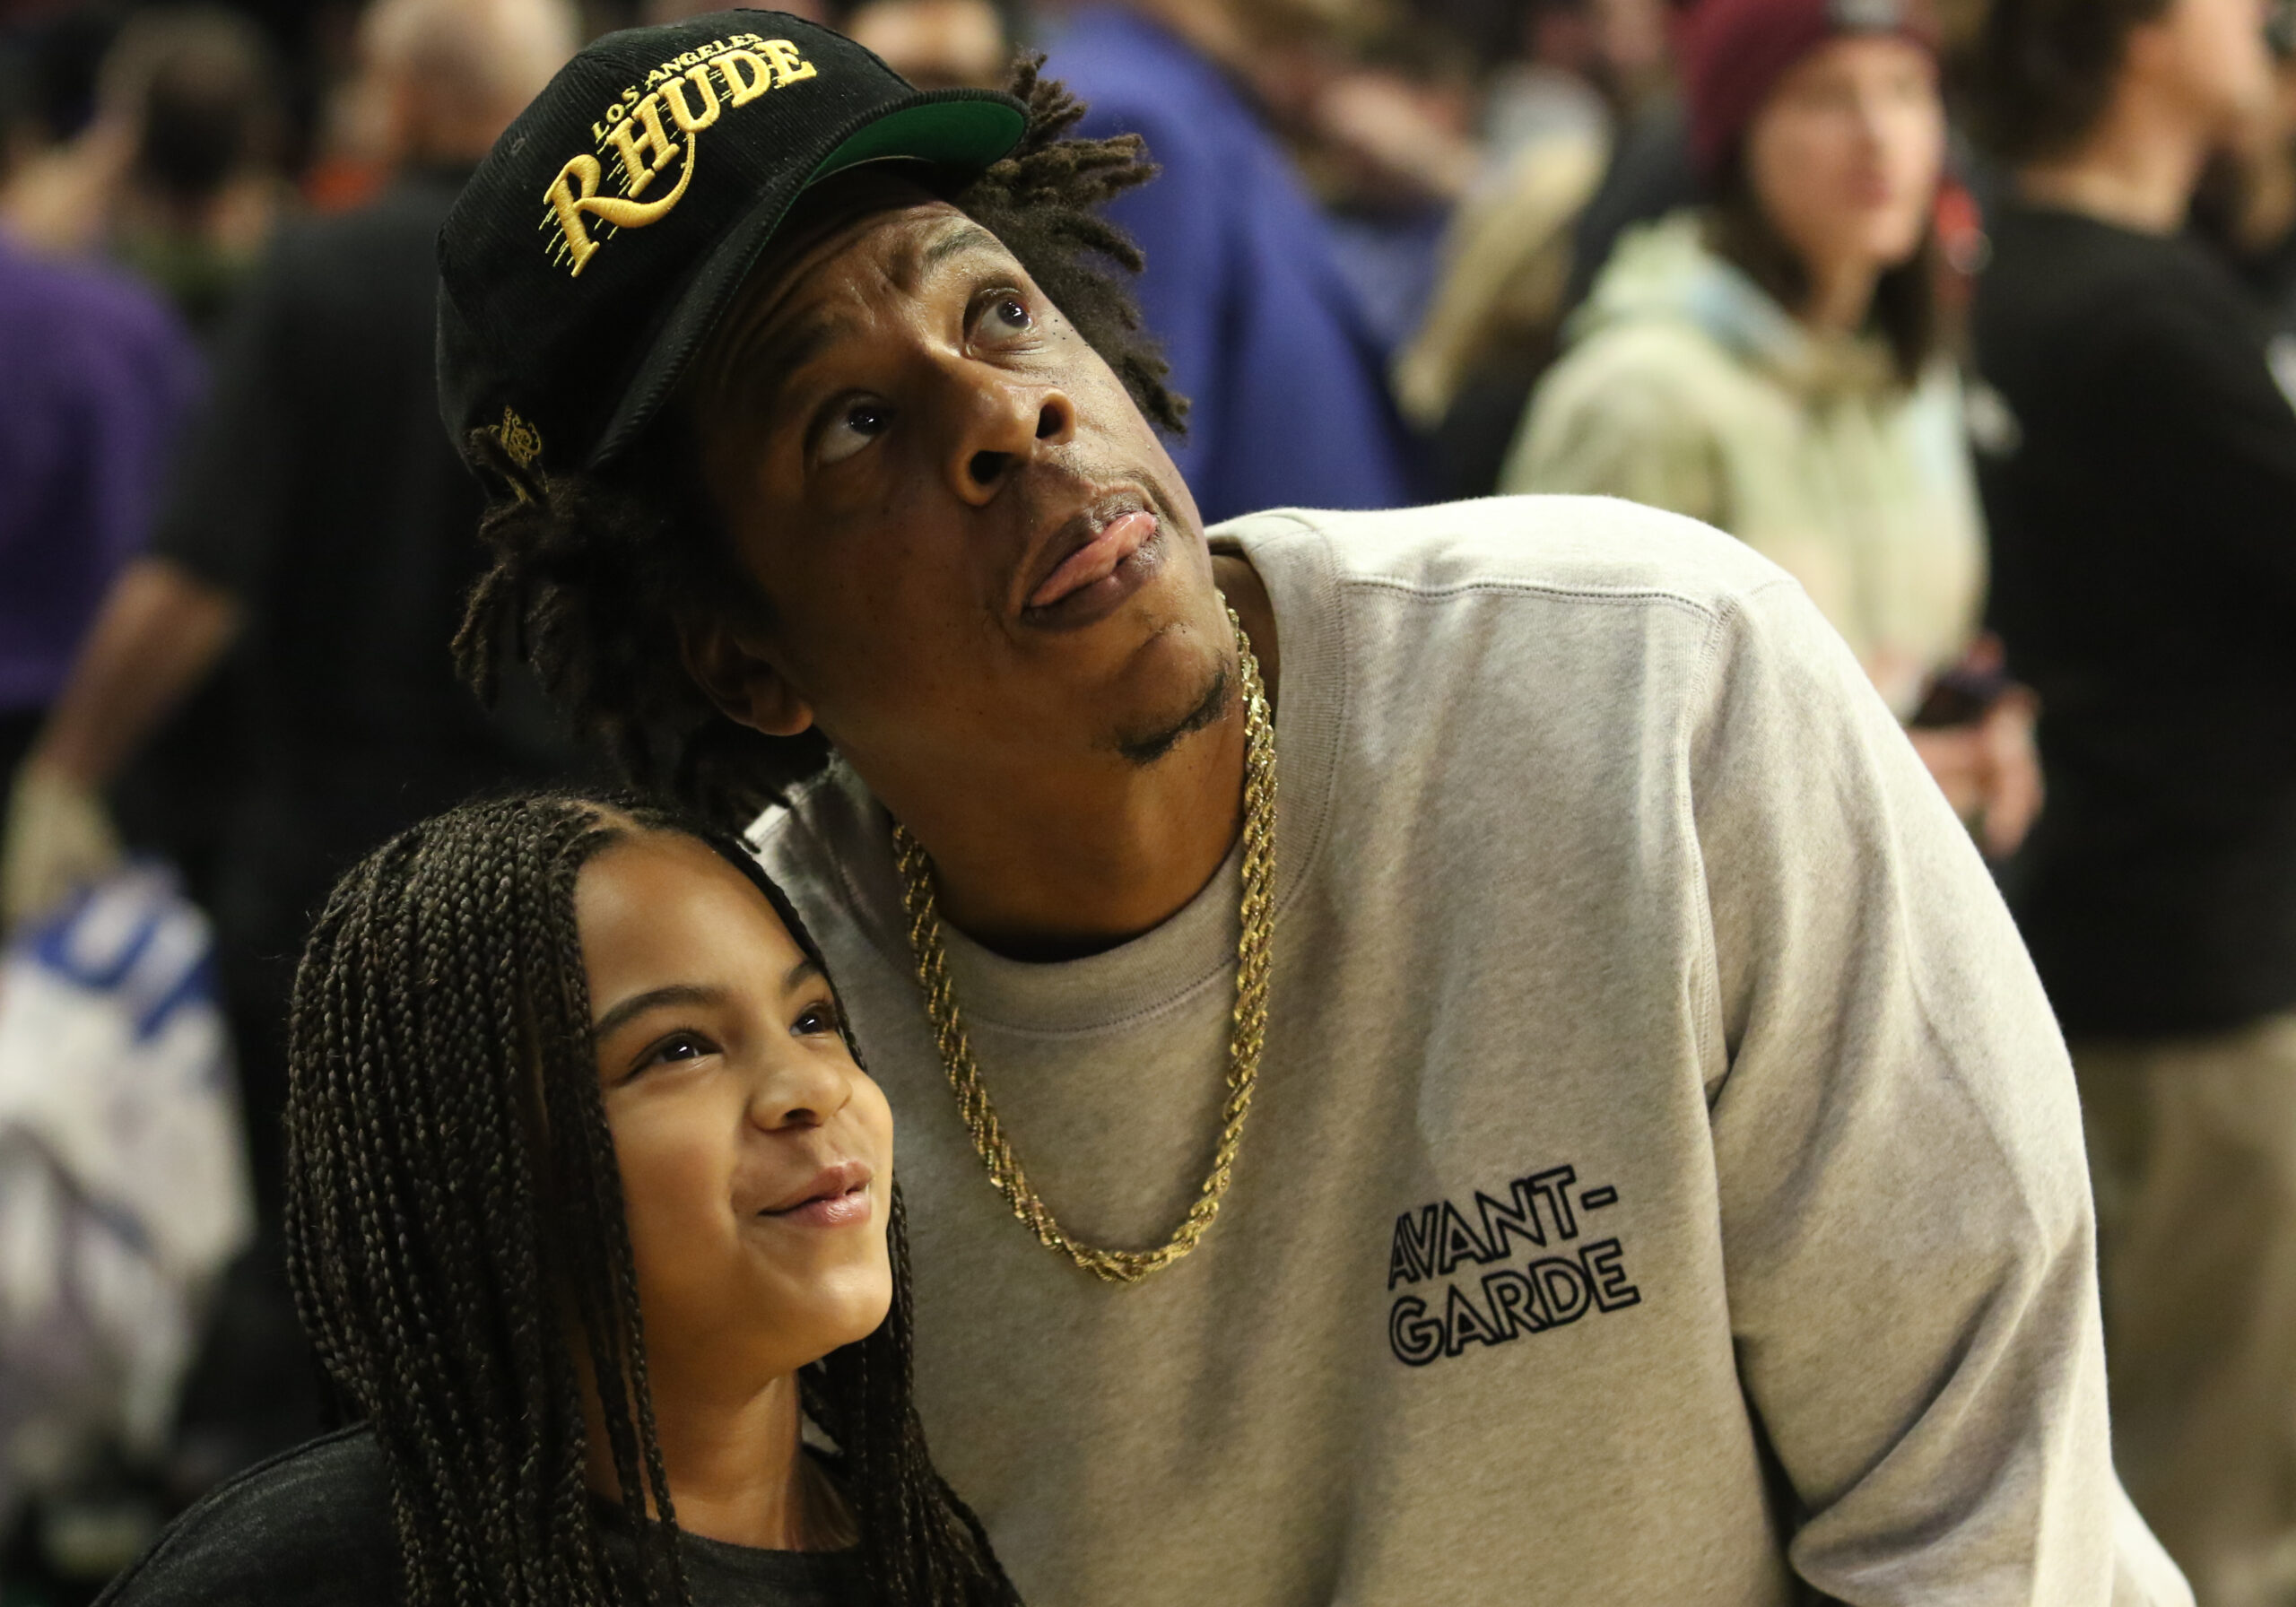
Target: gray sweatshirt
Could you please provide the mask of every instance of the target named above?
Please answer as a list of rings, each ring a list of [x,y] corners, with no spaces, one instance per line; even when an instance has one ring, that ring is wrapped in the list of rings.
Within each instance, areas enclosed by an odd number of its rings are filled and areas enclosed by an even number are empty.
[[[755,824],[752,838],[821,938],[866,1056],[893,1100],[915,1259],[920,1403],[940,1466],[978,1511],[1031,1606],[1789,1603],[1815,1591],[1850,1603],[2188,1603],[2190,1595],[2121,1496],[2110,1469],[2088,1189],[2069,1065],[2037,981],[1979,857],[1848,650],[1783,571],[1705,526],[1620,502],[1537,498],[1377,514],[1263,514],[1213,532],[1264,578],[1279,630],[1277,910],[1266,1053],[1231,1195],[1195,1255],[1135,1287],[1108,1287],[1039,1247],[991,1191],[936,1060],[907,949],[883,810],[839,767]],[[1217,1134],[1239,924],[1235,857],[1192,903],[1139,940],[1074,963],[1018,964],[949,933],[952,975],[991,1095],[1039,1190],[1072,1232],[1118,1247],[1161,1243],[1194,1198]]]

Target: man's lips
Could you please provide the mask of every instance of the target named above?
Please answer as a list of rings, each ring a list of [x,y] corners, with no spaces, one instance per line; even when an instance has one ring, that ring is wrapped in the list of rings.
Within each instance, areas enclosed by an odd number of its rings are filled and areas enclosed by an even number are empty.
[[[860,1161],[845,1161],[823,1168],[783,1203],[760,1210],[758,1215],[800,1226],[831,1227],[853,1225],[867,1220],[873,1207],[868,1187],[874,1175],[872,1168]]]
[[[1158,531],[1157,516],[1144,509],[1130,509],[1093,528],[1087,519],[1084,540],[1067,553],[1027,598],[1026,607],[1036,611],[1050,607],[1086,587],[1106,579]]]

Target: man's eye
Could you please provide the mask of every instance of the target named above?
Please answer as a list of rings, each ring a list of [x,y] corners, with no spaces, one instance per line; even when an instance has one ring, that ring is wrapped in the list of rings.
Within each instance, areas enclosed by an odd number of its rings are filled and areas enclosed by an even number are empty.
[[[978,335],[991,341],[1030,332],[1034,328],[1034,319],[1027,301],[1018,291],[1007,290],[994,292],[981,303],[977,326]]]
[[[890,426],[890,409],[881,402],[863,398],[839,404],[821,432],[817,456],[823,464],[834,464],[851,456],[878,437]]]

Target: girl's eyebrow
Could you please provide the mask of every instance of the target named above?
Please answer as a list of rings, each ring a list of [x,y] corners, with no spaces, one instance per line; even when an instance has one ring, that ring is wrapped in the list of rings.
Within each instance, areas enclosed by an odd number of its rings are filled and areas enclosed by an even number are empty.
[[[618,1003],[594,1023],[593,1035],[603,1038],[647,1011],[662,1006],[682,1004],[713,1006],[724,1002],[726,991],[722,987],[692,984],[674,984],[639,993]],[[784,974],[780,986],[784,995],[796,989],[810,979],[826,979],[826,971],[820,961],[809,957],[802,959]]]
[[[645,1012],[663,1005],[680,1004],[716,1005],[725,999],[724,988],[691,984],[677,984],[653,989],[632,996],[614,1005],[594,1023],[593,1035],[603,1038]]]

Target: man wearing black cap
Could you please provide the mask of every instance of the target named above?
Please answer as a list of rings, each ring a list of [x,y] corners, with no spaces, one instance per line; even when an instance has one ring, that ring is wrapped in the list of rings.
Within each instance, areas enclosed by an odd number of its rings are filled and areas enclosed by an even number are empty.
[[[1848,653],[1781,572],[1700,526],[1613,503],[1535,499],[1372,515],[1261,514],[1206,533],[1157,432],[1182,417],[1109,268],[1130,264],[1091,207],[1148,174],[1135,144],[1064,141],[1076,110],[1053,85],[919,96],[838,37],[775,13],[734,13],[594,45],[504,137],[443,231],[442,378],[449,427],[495,485],[495,565],[465,631],[469,663],[516,631],[548,682],[649,781],[749,829],[822,939],[864,1049],[895,1103],[918,1265],[919,1394],[942,1466],[982,1513],[1022,1594],[1038,1603],[1787,1602],[1802,1586],[1857,1603],[2188,1601],[2111,1477],[2079,1118],[2050,1016],[1979,859]]]

